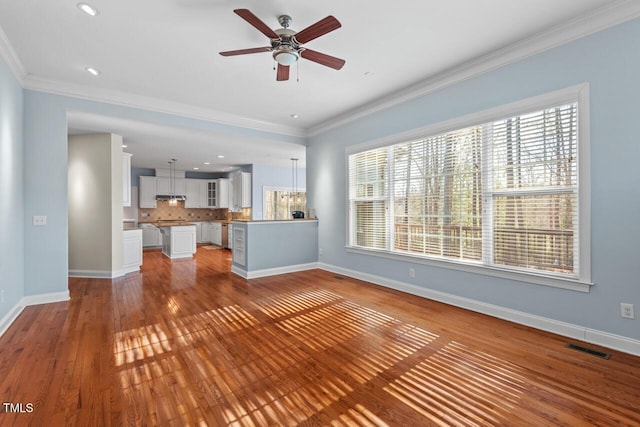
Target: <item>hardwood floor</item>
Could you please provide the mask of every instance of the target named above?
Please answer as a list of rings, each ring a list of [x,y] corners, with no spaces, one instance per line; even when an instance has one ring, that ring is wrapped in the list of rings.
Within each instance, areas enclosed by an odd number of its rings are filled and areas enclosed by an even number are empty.
[[[143,271],[115,280],[69,279],[71,302],[28,307],[0,339],[0,395],[5,403],[0,425],[67,426],[175,425],[246,426],[332,425],[337,426],[508,425],[521,426],[640,425],[640,358],[591,346],[612,353],[609,360],[565,348],[565,338],[317,270],[247,281],[229,273],[230,251],[200,249],[193,260],[170,261],[157,252],[145,252]]]

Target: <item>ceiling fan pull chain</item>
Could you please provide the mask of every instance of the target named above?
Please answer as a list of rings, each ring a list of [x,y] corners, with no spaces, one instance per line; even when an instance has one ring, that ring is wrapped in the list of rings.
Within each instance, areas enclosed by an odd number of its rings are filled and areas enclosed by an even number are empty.
[[[300,69],[299,64],[301,63],[297,62],[296,61],[297,73],[297,80],[298,84],[300,80],[299,77],[299,67]]]

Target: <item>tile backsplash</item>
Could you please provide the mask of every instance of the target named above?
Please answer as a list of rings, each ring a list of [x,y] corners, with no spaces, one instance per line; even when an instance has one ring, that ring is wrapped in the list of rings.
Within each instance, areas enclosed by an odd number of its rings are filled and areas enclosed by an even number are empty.
[[[227,208],[217,209],[201,208],[197,209],[184,207],[184,201],[177,201],[177,205],[171,205],[168,200],[157,200],[157,208],[138,208],[138,222],[154,222],[160,220],[172,220],[201,221],[233,219],[250,219],[251,215],[250,209],[242,212],[229,212]]]

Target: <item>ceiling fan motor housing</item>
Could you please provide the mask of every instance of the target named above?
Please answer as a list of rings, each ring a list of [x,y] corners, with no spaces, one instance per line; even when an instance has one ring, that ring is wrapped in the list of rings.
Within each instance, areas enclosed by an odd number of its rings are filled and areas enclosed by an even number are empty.
[[[283,16],[284,17],[288,18],[290,23],[290,17],[283,15],[279,19],[284,28],[273,30],[279,37],[279,39],[272,39],[273,57],[275,61],[284,66],[289,66],[297,62],[300,56],[299,51],[299,46],[294,37],[296,33],[295,31],[288,29],[282,21]]]

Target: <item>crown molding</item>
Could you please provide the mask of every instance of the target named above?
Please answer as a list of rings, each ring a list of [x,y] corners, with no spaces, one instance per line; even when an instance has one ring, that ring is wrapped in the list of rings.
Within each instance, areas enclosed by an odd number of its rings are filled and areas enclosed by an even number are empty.
[[[307,129],[307,136],[312,137],[372,114],[420,97],[482,74],[489,72],[600,31],[633,19],[640,17],[640,2],[636,0],[621,0],[595,10],[590,13],[581,15],[553,28],[464,63],[401,90],[345,112]]]
[[[0,57],[2,57],[8,65],[10,70],[21,85],[23,85],[24,80],[27,74],[26,70],[12,46],[2,27],[0,27]]]
[[[627,21],[640,17],[640,3],[636,0],[620,0],[573,19],[551,29],[467,62],[388,95],[356,108],[343,112],[339,115],[306,129],[263,121],[216,110],[113,90],[109,90],[57,81],[29,75],[1,27],[0,28],[0,53],[23,88],[43,92],[164,113],[237,127],[298,137],[311,137],[377,112],[420,97],[482,74],[491,71]]]
[[[25,89],[78,98],[82,99],[147,110],[211,122],[225,125],[298,137],[305,137],[306,133],[303,129],[259,120],[217,110],[198,107],[191,105],[157,98],[138,95],[115,90],[102,89],[90,86],[74,84],[41,78],[29,74],[24,80],[23,86]]]

